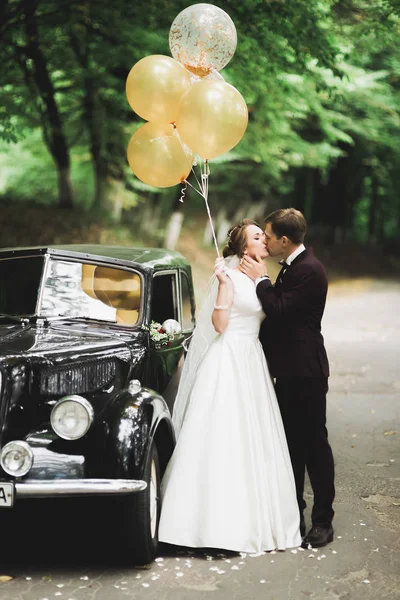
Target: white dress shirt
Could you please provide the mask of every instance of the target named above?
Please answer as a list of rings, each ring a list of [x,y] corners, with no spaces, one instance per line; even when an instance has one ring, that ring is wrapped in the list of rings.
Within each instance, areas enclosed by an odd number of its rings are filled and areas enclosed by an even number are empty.
[[[290,266],[294,259],[299,255],[305,250],[305,248],[304,244],[302,244],[297,248],[295,249],[285,261],[288,266]]]

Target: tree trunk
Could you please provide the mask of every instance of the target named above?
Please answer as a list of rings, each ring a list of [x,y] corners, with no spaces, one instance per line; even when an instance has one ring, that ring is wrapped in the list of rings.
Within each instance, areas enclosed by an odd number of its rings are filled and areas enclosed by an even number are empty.
[[[60,208],[64,208],[71,209],[73,205],[72,200],[72,188],[70,171],[69,167],[67,168],[61,168],[57,163],[57,175],[59,194],[59,204]]]
[[[368,241],[371,246],[377,246],[377,224],[378,199],[378,184],[376,179],[372,173],[371,180],[371,190],[369,210]]]
[[[179,189],[179,193],[175,200],[173,204],[171,217],[170,218],[166,230],[163,243],[164,247],[170,250],[175,250],[181,231],[184,218],[182,207],[182,202],[180,202],[181,195],[181,191]]]
[[[365,152],[361,141],[356,139],[354,146],[339,143],[339,147],[345,151],[346,155],[339,158],[329,173],[329,177],[327,183],[322,183],[320,177],[315,181],[317,185],[314,196],[313,218],[318,220],[325,228],[325,240],[335,243],[341,243],[353,235],[352,226],[352,213],[362,194],[366,169],[364,164]]]
[[[112,184],[110,188],[109,200],[111,204],[111,216],[114,223],[120,223],[122,214],[123,204],[123,196],[124,182],[121,180],[113,180]]]
[[[165,235],[164,242],[164,247],[170,250],[175,250],[181,232],[183,221],[184,216],[182,210],[173,212],[169,221]]]
[[[101,128],[99,124],[100,119],[97,118],[98,108],[95,102],[95,92],[92,78],[89,74],[84,80],[85,97],[84,102],[85,109],[84,110],[85,119],[89,134],[90,142],[90,149],[94,166],[95,186],[93,201],[93,207],[100,211],[108,211],[108,199],[107,197],[108,187],[106,183],[107,173],[107,166],[103,154],[102,147]]]
[[[107,206],[108,200],[109,186],[107,180],[107,165],[104,156],[104,142],[102,132],[99,103],[95,100],[98,93],[98,87],[96,83],[97,74],[93,73],[90,68],[90,35],[87,26],[90,16],[90,7],[88,2],[82,1],[78,7],[78,21],[73,23],[69,30],[72,49],[84,75],[83,82],[84,97],[83,102],[83,116],[88,131],[94,175],[94,191],[92,207],[96,212],[113,212],[114,207]]]
[[[110,196],[110,191],[113,189],[114,185],[109,182],[106,175],[106,166],[98,153],[91,151],[94,171],[94,192],[91,210],[97,213],[108,213],[114,210]]]
[[[212,245],[213,241],[212,231],[209,219],[208,219],[205,226],[203,236],[203,245],[208,246]]]
[[[307,168],[305,176],[305,186],[304,203],[304,207],[303,212],[307,222],[312,223],[313,210],[314,190],[314,172],[311,168]]]
[[[33,63],[33,77],[42,102],[42,114],[44,126],[44,139],[57,167],[59,192],[59,207],[64,208],[73,208],[73,198],[70,171],[70,161],[68,145],[64,132],[61,118],[55,98],[55,91],[47,67],[46,61],[40,47],[35,13],[37,0],[25,0],[22,5],[24,13],[25,31],[27,42],[26,48],[27,56]]]
[[[227,216],[228,212],[227,207],[221,206],[214,218],[211,214],[214,229],[218,244],[222,244],[225,240],[228,231],[231,224],[230,223]],[[209,246],[213,246],[215,243],[210,220],[208,217],[204,230],[203,237],[203,241],[204,245]]]

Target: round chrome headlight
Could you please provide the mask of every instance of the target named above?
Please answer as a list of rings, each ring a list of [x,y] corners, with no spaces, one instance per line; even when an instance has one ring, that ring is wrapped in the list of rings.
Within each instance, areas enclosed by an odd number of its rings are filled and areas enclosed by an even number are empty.
[[[12,476],[19,477],[26,475],[32,467],[33,461],[33,453],[31,448],[26,442],[17,440],[18,441],[12,441],[6,444],[2,449],[0,455],[0,463],[3,470],[8,474]]]
[[[67,440],[75,440],[84,436],[90,428],[94,415],[94,411],[92,406],[89,401],[82,397],[77,395],[66,396],[57,402],[53,408],[50,417],[51,425],[56,434],[60,437]]]

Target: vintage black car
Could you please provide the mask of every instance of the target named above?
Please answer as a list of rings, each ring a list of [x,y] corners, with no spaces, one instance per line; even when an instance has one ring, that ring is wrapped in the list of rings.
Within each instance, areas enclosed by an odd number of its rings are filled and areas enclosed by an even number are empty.
[[[24,499],[81,496],[106,496],[118,519],[120,544],[133,564],[148,563],[157,553],[160,503],[160,481],[175,444],[171,413],[184,356],[185,341],[192,333],[195,322],[194,295],[190,264],[180,253],[157,249],[135,248],[94,245],[69,245],[0,250],[0,512],[8,510]],[[152,321],[165,325],[168,335],[159,341],[149,334]]]

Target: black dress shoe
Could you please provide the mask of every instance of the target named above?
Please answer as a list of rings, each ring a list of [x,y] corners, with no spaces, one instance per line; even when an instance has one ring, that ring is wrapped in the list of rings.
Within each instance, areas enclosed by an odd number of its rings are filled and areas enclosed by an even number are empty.
[[[302,539],[305,535],[306,531],[306,527],[305,520],[303,515],[301,515],[300,518],[300,532]]]
[[[313,525],[309,532],[304,538],[302,544],[302,548],[307,549],[309,545],[313,548],[319,548],[324,546],[333,541],[333,536],[334,532],[332,526],[326,527],[325,526]]]

